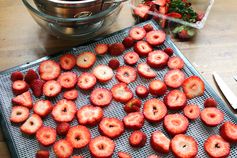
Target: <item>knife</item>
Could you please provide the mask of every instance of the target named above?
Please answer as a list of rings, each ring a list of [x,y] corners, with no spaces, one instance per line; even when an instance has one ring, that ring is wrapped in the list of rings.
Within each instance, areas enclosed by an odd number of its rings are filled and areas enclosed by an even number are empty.
[[[237,109],[237,98],[236,96],[227,85],[222,79],[215,71],[213,74],[213,76],[216,82],[223,94],[230,104],[234,109]]]

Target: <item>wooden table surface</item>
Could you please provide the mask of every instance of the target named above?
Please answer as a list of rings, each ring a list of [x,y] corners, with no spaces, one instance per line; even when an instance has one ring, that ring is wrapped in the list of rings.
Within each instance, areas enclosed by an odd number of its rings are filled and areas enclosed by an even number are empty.
[[[207,80],[222,98],[223,98],[216,87],[212,77],[212,72],[215,71],[219,73],[226,82],[233,90],[237,96],[237,85],[232,76],[237,74],[237,20],[236,22],[237,16],[236,12],[237,0],[216,0],[207,21],[204,29],[200,30],[195,39],[189,42],[183,42],[175,41],[176,44],[183,53]],[[74,46],[78,44],[77,42],[65,41],[57,39],[49,35],[36,24],[24,7],[21,1],[11,0],[0,0],[0,71],[31,61],[35,60],[46,55],[53,54],[60,50]],[[130,12],[130,9],[125,5],[118,18],[111,28],[108,33],[116,31],[135,24]],[[7,158],[11,156],[9,152],[1,131],[0,132],[0,158]]]

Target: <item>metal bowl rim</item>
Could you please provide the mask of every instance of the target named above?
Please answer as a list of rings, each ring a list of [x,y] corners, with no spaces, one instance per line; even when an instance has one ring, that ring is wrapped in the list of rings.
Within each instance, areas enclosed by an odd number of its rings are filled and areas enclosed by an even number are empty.
[[[48,0],[49,2],[57,4],[62,4],[60,5],[67,4],[77,4],[88,3],[95,2],[98,0],[90,0],[76,1],[72,1],[58,0]]]

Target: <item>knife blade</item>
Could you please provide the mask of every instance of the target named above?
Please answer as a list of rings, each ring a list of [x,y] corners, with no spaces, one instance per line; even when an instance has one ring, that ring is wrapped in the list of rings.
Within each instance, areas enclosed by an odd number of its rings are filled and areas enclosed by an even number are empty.
[[[215,71],[213,74],[213,76],[218,86],[222,92],[225,97],[233,108],[236,109],[237,109],[237,98],[236,96],[227,85],[222,79]]]

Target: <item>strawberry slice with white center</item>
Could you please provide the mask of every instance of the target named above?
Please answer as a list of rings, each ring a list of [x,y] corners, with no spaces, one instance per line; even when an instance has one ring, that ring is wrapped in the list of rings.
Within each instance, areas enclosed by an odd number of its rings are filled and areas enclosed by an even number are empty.
[[[139,58],[139,55],[135,52],[129,52],[125,54],[123,58],[124,58],[125,63],[129,65],[134,65],[138,62]]]
[[[149,90],[152,95],[159,96],[163,96],[166,92],[167,88],[164,82],[163,82],[159,80],[154,80],[150,82],[149,86]]]
[[[169,153],[170,147],[170,139],[165,136],[161,131],[156,131],[152,133],[150,141],[151,147],[157,152],[164,153],[168,154],[166,153]]]
[[[127,87],[127,84],[123,83],[117,83],[119,84],[115,84],[112,88],[111,90],[113,98],[117,101],[122,103],[126,103],[127,102],[133,98],[133,94],[131,90]]]
[[[73,148],[71,144],[66,140],[64,139],[62,139],[58,141],[53,145],[53,150],[56,156],[62,158],[69,158],[73,153]]]
[[[150,45],[157,46],[163,44],[166,38],[166,36],[165,32],[164,32],[160,30],[155,30],[148,32],[146,35],[146,40]]]
[[[132,158],[132,157],[129,153],[120,151],[118,153],[118,158]]]
[[[10,121],[14,123],[21,123],[25,121],[29,116],[29,109],[27,107],[21,106],[16,106],[12,107],[12,113],[11,111]]]
[[[112,95],[110,91],[104,88],[97,88],[93,90],[90,96],[90,100],[93,105],[103,107],[107,106],[111,103],[112,99]]]
[[[41,145],[46,146],[52,145],[56,140],[56,130],[54,128],[50,127],[49,127],[44,126],[40,128],[36,133],[36,138]]]
[[[171,57],[168,62],[168,67],[171,69],[182,69],[184,66],[184,62],[182,58],[178,57]]]
[[[23,93],[29,90],[29,86],[25,81],[21,80],[16,80],[18,81],[14,81],[12,85],[12,90],[15,95],[18,95]]]
[[[136,130],[141,129],[144,124],[144,116],[139,112],[131,112],[133,113],[129,113],[127,116],[126,115],[123,119],[124,124],[126,128]]]
[[[136,95],[141,98],[146,98],[148,96],[149,92],[147,88],[148,87],[146,87],[142,85],[138,85],[136,88]]]
[[[107,44],[101,43],[103,44],[98,44],[95,46],[95,50],[96,54],[101,55],[103,55],[107,53],[109,48],[108,45],[109,44]]]
[[[53,107],[53,106],[49,100],[40,100],[38,101],[34,104],[33,109],[34,113],[35,113],[42,117],[45,117],[52,111]]]
[[[77,82],[77,75],[75,73],[71,72],[65,72],[63,73],[59,76],[57,80],[62,87],[63,88],[69,89],[75,87],[75,86]]]
[[[76,100],[78,96],[78,90],[76,89],[70,89],[72,90],[65,91],[63,94],[63,98],[67,99],[68,100]]]
[[[151,7],[143,4],[138,4],[138,5],[134,10],[134,14],[138,16],[143,19],[146,19],[148,17],[148,13]]]
[[[146,143],[147,137],[145,133],[141,131],[138,130],[133,132],[132,133],[129,137],[129,144],[133,147],[143,147]]]
[[[141,40],[146,36],[146,32],[144,28],[140,27],[133,27],[129,32],[129,36],[133,38],[135,40]]]
[[[43,61],[41,64],[40,62],[39,68],[39,72],[41,79],[46,81],[50,80],[54,80],[55,79],[60,75],[61,69],[59,65],[59,64],[52,60],[45,60],[47,61]]]
[[[122,66],[118,68],[116,74],[116,79],[121,82],[125,82],[124,83],[128,84],[135,81],[137,77],[136,73],[136,69],[132,68],[134,67],[126,66]]]
[[[82,73],[78,78],[78,80],[77,84],[80,89],[85,90],[89,90],[93,88],[96,84],[96,76],[95,78],[94,74],[86,72]]]
[[[147,64],[152,67],[155,68],[164,68],[166,66],[169,59],[169,57],[164,51],[160,50],[156,50],[151,52],[148,54],[147,60]]]
[[[187,100],[185,94],[181,91],[177,90],[173,90],[169,92],[164,98],[164,102],[168,108],[168,109],[173,110],[179,110],[183,109],[186,105],[187,104]]]
[[[76,57],[72,54],[66,54],[60,57],[60,62],[59,60],[61,68],[65,70],[69,70],[73,69],[76,64]]]
[[[96,57],[94,53],[90,52],[82,52],[84,53],[80,53],[77,57],[77,59],[76,63],[79,68],[86,69],[90,68],[94,65],[96,61]]]
[[[105,65],[99,65],[93,69],[93,73],[98,80],[98,81],[103,82],[107,82],[112,79],[113,75],[113,71],[109,66]]]
[[[197,119],[200,115],[200,110],[199,106],[194,104],[190,104],[190,105],[185,106],[183,110],[184,115],[188,118],[188,119],[193,120]]]
[[[237,141],[237,125],[229,121],[225,122],[221,127],[220,130],[220,134],[222,137],[223,138],[227,141],[232,143],[236,143]]]
[[[166,85],[172,88],[176,88],[180,87],[183,83],[185,79],[185,75],[181,70],[175,69],[177,70],[170,70],[166,73],[164,77],[164,81]]]
[[[142,77],[146,79],[151,79],[156,77],[156,75],[157,75],[155,71],[151,69],[151,67],[145,63],[142,63],[138,64],[137,68],[138,74]]]
[[[145,41],[137,41],[139,42],[135,43],[134,47],[134,51],[140,55],[138,56],[147,56],[152,50],[153,52],[153,48]]]
[[[218,109],[214,107],[207,107],[209,108],[204,108],[201,112],[201,113],[200,117],[203,123],[208,126],[213,127],[214,127],[218,125],[223,122],[224,118],[224,113]]]
[[[47,81],[43,86],[43,94],[48,97],[54,97],[58,95],[61,91],[62,87],[61,87],[60,83],[54,80],[49,80],[51,81]]]
[[[25,133],[26,134],[31,135],[35,134],[38,130],[43,124],[43,122],[41,118],[36,114],[32,114],[24,123],[20,128],[21,132]]]
[[[16,105],[20,105],[24,106],[28,108],[32,108],[33,104],[32,98],[30,92],[28,91],[25,92],[17,96],[12,99],[12,103]]]

